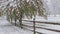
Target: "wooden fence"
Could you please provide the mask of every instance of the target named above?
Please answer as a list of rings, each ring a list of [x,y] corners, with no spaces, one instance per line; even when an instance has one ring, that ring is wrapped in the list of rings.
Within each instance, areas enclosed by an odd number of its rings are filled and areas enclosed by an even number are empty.
[[[60,25],[60,23],[52,22],[48,22],[42,21],[44,22],[40,21],[31,21],[27,20],[23,20],[21,21],[29,22],[33,23],[33,26],[28,25],[24,24],[21,25],[23,26],[20,26],[31,31],[33,31],[34,34],[38,33],[39,34],[45,34],[37,31],[36,32],[36,28],[39,28],[47,30],[56,32],[60,32],[60,30],[51,29],[47,28],[41,27],[36,26],[36,22],[37,23],[41,24],[39,23],[47,24],[58,25]],[[33,28],[33,30],[29,29],[28,28]],[[26,26],[27,28],[25,28]]]

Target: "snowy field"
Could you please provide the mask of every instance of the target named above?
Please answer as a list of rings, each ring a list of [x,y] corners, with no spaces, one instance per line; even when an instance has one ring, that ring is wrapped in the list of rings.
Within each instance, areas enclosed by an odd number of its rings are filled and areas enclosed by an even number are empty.
[[[50,17],[49,15],[47,20],[42,17],[37,17],[36,20],[37,21],[47,22],[58,23],[58,24],[50,24],[40,23],[36,23],[36,27],[40,27],[41,28],[36,28],[36,31],[39,32],[43,33],[44,34],[60,34],[60,25],[57,25],[60,24],[60,15],[55,16],[51,15]],[[24,25],[33,26],[33,24],[34,23],[30,22],[23,21],[23,23]],[[33,27],[28,27],[22,26],[31,30],[33,30]],[[30,21],[32,21],[32,19],[28,20]],[[29,19],[25,19],[27,20]]]
[[[1,18],[0,16],[0,34],[33,34],[31,31],[23,29],[20,29],[20,28],[13,25],[9,23],[6,19],[5,17],[4,19],[3,15]]]
[[[33,34],[33,32],[31,31],[29,31],[34,29],[31,27],[26,27],[24,26],[22,27],[30,29],[30,30],[25,29],[20,29],[20,28],[15,26],[11,24],[7,21],[5,16],[1,16],[3,17],[0,17],[0,34]],[[43,33],[44,34],[60,34],[60,25],[47,24],[43,23],[36,23],[36,26],[41,28],[36,28],[36,31],[39,32]],[[38,21],[49,21],[59,23],[60,23],[59,20],[60,22],[59,18],[60,20],[60,17],[56,16],[58,17],[51,16],[53,17],[47,17],[50,19],[46,20],[41,17],[39,17],[35,20]],[[23,21],[23,24],[31,26],[33,26],[33,23],[31,22],[27,22]],[[39,18],[40,18],[40,19],[39,20]],[[26,18],[26,20],[27,20],[27,19]],[[30,20],[31,20],[31,19],[30,18]],[[57,31],[56,32],[56,30],[57,30]]]
[[[33,32],[31,31],[29,31],[34,29],[32,28],[34,27],[27,27],[23,26],[24,28],[28,28],[29,30],[26,29],[20,29],[20,28],[15,26],[11,24],[7,21],[5,16],[1,16],[3,17],[0,17],[0,34],[33,34]],[[44,34],[60,34],[60,25],[47,24],[43,23],[36,23],[36,26],[41,28],[36,28],[36,31],[41,33]],[[35,20],[38,21],[48,21],[57,23],[60,23],[59,20],[60,22],[59,18],[60,20],[60,17],[58,15],[57,17],[51,16],[50,18],[49,16],[47,20],[43,19],[45,18],[39,17]],[[23,21],[23,24],[31,26],[33,26],[33,23],[31,22],[27,22]],[[28,20],[27,18],[26,20]],[[31,19],[30,18],[30,20],[31,20]]]

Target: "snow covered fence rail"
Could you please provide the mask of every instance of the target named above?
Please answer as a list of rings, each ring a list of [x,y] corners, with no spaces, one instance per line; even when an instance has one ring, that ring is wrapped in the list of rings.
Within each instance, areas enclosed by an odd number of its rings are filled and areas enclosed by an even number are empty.
[[[22,25],[20,26],[24,28],[21,29],[25,28],[23,29],[29,29],[27,30],[33,31],[34,34],[38,33],[39,34],[53,34],[57,33],[55,34],[60,34],[60,23],[58,22],[52,22],[42,21],[38,21],[26,20],[22,20]],[[17,21],[16,25],[17,26],[21,27],[17,24],[18,23]],[[15,24],[14,23],[14,25],[15,25]],[[34,24],[35,24],[35,25],[34,26]]]
[[[36,27],[36,23],[40,23],[49,24],[56,25],[60,25],[60,23],[52,22],[46,22],[42,21],[44,22],[40,21],[35,21],[35,26],[35,27],[30,25],[24,24],[21,25],[24,27],[26,27],[31,30],[30,28],[35,28],[36,29],[35,32],[39,32],[39,31],[36,30],[39,29],[43,29],[55,32],[60,32],[60,30],[56,29],[49,28],[43,27],[39,26],[41,27],[37,26]],[[30,22],[34,22],[34,21],[24,20],[22,21]],[[43,32],[41,32],[39,33],[43,34]],[[33,31],[34,31],[34,30],[33,29]]]
[[[35,21],[36,23],[40,23],[51,24],[56,25],[60,25],[60,23],[52,22],[40,21]],[[27,20],[23,20],[23,21],[32,22],[34,21],[29,20],[31,21]]]

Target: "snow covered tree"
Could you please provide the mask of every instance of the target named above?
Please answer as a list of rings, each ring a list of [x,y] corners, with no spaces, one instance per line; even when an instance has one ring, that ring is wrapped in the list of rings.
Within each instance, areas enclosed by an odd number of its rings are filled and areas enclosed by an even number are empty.
[[[43,16],[43,17],[47,17],[45,13],[44,14],[45,10],[46,9],[44,9],[42,0],[28,0],[30,1],[24,0],[15,0],[12,2],[16,1],[15,4],[16,6],[14,8],[14,3],[11,7],[10,4],[12,3],[9,3],[6,7],[6,8],[8,11],[7,10],[8,14],[6,15],[10,15],[8,17],[12,20],[13,18],[16,22],[16,20],[19,20],[19,22],[22,29],[22,17],[23,19],[26,15],[27,18],[33,18],[34,16],[34,22],[35,20],[36,15]]]

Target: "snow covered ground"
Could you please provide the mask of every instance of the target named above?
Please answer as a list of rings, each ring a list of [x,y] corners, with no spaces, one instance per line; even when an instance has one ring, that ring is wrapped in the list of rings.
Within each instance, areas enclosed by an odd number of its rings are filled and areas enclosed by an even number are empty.
[[[36,28],[36,31],[39,32],[46,34],[60,34],[60,25],[57,24],[58,25],[52,24],[40,23],[36,23],[36,26],[41,28]],[[38,17],[37,15],[36,21],[41,21],[44,22],[42,21],[46,22],[59,23],[60,24],[60,15],[57,15],[55,16],[52,15],[47,17],[49,18],[46,20],[42,17]],[[23,21],[23,24],[30,26],[33,26],[33,24],[34,23],[30,22]],[[29,28],[31,27],[28,27],[22,26],[31,30],[33,30],[33,27]],[[32,21],[32,19],[28,20],[30,21]],[[25,19],[27,20],[29,19]]]
[[[11,24],[7,21],[5,16],[1,16],[3,17],[0,17],[0,34],[33,34],[33,32],[26,29],[20,29],[20,28],[15,26]],[[36,31],[39,32],[43,33],[44,34],[60,34],[60,25],[47,24],[41,23],[36,23],[36,27],[37,26],[42,28],[36,28]],[[60,16],[57,15],[57,17],[51,16],[50,18],[49,16],[47,20],[45,20],[45,19],[41,17],[37,17],[36,21],[48,21],[53,22],[60,23],[60,19],[59,21],[60,17]],[[23,24],[31,26],[33,26],[33,23],[31,22],[27,22],[23,21]],[[25,27],[26,28],[31,29],[29,30],[33,30],[33,28]],[[27,18],[26,20],[28,20]],[[31,20],[31,19],[30,18],[30,20]],[[24,27],[24,26],[23,25],[23,27]],[[52,32],[52,30],[53,30],[53,31]],[[55,31],[54,32],[54,30],[55,30]],[[56,30],[57,30],[57,31],[56,32]],[[59,31],[59,32],[58,33],[58,31]]]
[[[21,29],[19,27],[17,27],[9,23],[9,22],[7,21],[5,16],[0,17],[0,34],[33,34],[33,32],[26,29]],[[37,32],[40,32],[44,34],[60,34],[60,25],[53,25],[53,24],[36,23],[36,26],[41,27],[41,28],[36,28],[36,30]],[[55,22],[56,21],[58,23],[59,22],[60,23],[60,20],[59,19],[60,19],[60,17],[57,16],[57,17],[52,16],[52,17],[47,17],[49,18],[48,20],[46,20],[41,17],[41,19],[38,19],[38,18],[40,18],[39,16],[36,20],[38,21],[40,20],[40,21],[49,21],[49,19],[50,19],[51,22]],[[23,24],[25,24],[25,25],[33,26],[33,23],[32,22],[25,22],[25,21],[23,21]],[[28,28],[28,29],[33,30],[33,28],[30,28],[30,27],[25,27],[25,28]],[[52,30],[54,30],[52,31]],[[56,30],[58,30],[56,31]],[[31,19],[30,19],[31,20]],[[38,20],[37,19],[38,19]],[[23,26],[24,27],[24,26]],[[55,31],[54,31],[55,30]],[[59,32],[58,32],[59,31]]]
[[[44,24],[43,23],[36,23],[36,26],[41,28],[36,28],[36,30],[37,32],[40,32],[45,34],[60,34],[60,25]],[[33,26],[33,23],[30,22],[24,22],[23,24],[28,25],[28,26]],[[33,30],[33,27],[25,27],[24,25],[23,27],[24,27],[31,30]],[[56,32],[55,30],[57,30]],[[59,32],[58,32],[59,31]]]
[[[21,28],[15,26],[11,24],[2,16],[1,18],[0,16],[0,34],[33,34],[31,31],[23,29],[19,29]]]

